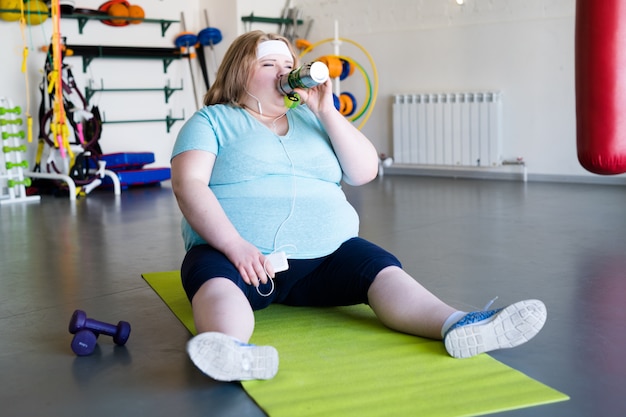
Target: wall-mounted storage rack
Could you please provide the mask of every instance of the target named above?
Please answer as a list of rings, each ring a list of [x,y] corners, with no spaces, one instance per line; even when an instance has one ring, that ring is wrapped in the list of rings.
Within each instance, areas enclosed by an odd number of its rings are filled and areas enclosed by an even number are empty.
[[[105,46],[99,45],[66,45],[66,49],[71,50],[71,56],[82,56],[83,60],[83,73],[86,73],[89,65],[93,59],[98,58],[140,59],[159,59],[163,61],[164,73],[166,73],[168,67],[174,60],[190,56],[186,53],[182,53],[180,49],[176,48],[159,48],[137,47]]]
[[[114,120],[112,121],[106,120],[105,114],[103,112],[102,119],[102,123],[116,124],[127,123],[140,123],[165,122],[166,124],[167,133],[170,133],[171,128],[175,122],[185,120],[184,110],[183,108],[183,113],[181,118],[175,118],[171,116],[171,112],[163,119],[143,119],[121,120]]]
[[[74,14],[62,14],[61,19],[72,19],[78,21],[79,34],[83,34],[83,29],[89,20],[112,20],[111,16],[104,14],[89,14],[78,13]],[[178,20],[170,20],[160,19],[140,18],[124,17],[123,20],[130,21],[137,21],[143,23],[155,23],[160,24],[162,37],[164,37],[166,32],[171,25],[171,24],[181,22]],[[21,9],[0,9],[0,13],[12,13],[21,14]],[[31,11],[25,10],[25,14],[47,14],[49,17],[49,12],[35,11]]]
[[[164,87],[160,88],[104,88],[103,80],[100,81],[100,88],[93,88],[91,82],[89,86],[85,87],[85,97],[88,102],[96,92],[144,92],[159,91],[164,93],[165,97],[165,103],[168,103],[171,96],[175,91],[183,91],[182,78],[181,80],[181,86],[176,88],[170,87],[169,80]]]
[[[279,18],[261,17],[251,14],[248,16],[244,16],[240,19],[246,23],[250,23],[255,22],[259,23],[280,24],[293,24],[295,20],[287,18]],[[296,21],[298,25],[303,25],[304,21],[298,18]]]
[[[66,19],[73,19],[78,21],[79,34],[83,34],[83,30],[85,26],[89,20],[112,20],[112,17],[108,15],[88,14],[66,14],[61,16],[61,18]],[[180,22],[177,20],[151,19],[147,18],[138,18],[124,17],[123,20],[130,21],[134,21],[142,23],[153,23],[160,24],[161,28],[161,36],[164,37],[166,32],[171,25],[171,24]]]

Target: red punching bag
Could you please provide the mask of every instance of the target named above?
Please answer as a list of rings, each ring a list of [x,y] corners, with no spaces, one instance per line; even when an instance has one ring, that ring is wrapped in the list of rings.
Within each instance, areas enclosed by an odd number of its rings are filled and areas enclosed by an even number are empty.
[[[626,0],[576,0],[575,55],[576,110],[577,122],[577,147],[579,163],[587,170],[593,173],[604,175],[614,175],[626,172]]]

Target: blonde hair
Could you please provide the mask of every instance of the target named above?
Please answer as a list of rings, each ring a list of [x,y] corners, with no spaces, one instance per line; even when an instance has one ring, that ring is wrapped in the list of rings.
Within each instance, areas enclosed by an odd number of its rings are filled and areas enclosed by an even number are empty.
[[[242,107],[241,102],[244,96],[246,88],[254,70],[257,60],[257,47],[259,43],[269,40],[277,40],[285,42],[294,60],[294,67],[298,65],[298,58],[290,42],[284,37],[280,35],[272,33],[268,33],[258,30],[249,32],[239,36],[229,47],[218,70],[215,81],[205,95],[203,101],[205,105],[222,104],[230,104],[238,107]]]

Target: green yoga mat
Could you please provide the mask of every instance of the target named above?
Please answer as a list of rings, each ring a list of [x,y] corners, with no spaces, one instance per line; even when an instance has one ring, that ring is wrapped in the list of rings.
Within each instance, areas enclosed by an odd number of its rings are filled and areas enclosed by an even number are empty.
[[[469,359],[455,359],[448,356],[441,342],[396,333],[382,326],[367,306],[331,308],[302,308],[273,305],[256,313],[256,329],[251,342],[260,345],[270,344],[277,348],[280,359],[279,372],[274,379],[266,381],[243,381],[243,386],[252,398],[272,417],[292,417],[327,416],[358,417],[408,416],[449,417],[475,416],[567,400],[567,396],[499,362],[485,354]],[[191,307],[181,287],[179,271],[144,273],[143,277],[188,329],[195,334]]]

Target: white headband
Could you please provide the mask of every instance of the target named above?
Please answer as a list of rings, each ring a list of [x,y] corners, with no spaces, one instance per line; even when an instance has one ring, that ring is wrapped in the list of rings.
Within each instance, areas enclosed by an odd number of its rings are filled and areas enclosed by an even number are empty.
[[[285,42],[278,40],[268,40],[260,43],[257,47],[257,59],[260,59],[268,55],[276,54],[289,56],[291,59],[292,55],[290,51]]]

